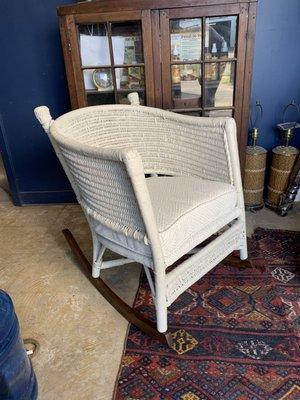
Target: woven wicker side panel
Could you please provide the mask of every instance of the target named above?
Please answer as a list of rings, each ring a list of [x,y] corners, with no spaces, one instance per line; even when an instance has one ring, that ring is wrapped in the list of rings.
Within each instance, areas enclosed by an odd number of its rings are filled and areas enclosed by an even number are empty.
[[[105,160],[89,156],[82,155],[75,151],[67,149],[60,145],[60,149],[79,190],[81,198],[79,199],[87,213],[109,227],[141,241],[145,235],[145,229],[136,200],[131,183],[123,163],[115,161]]]
[[[107,110],[88,112],[79,119],[78,117],[70,118],[63,128],[63,134],[83,143],[104,148],[134,148],[140,153],[146,173],[155,172],[169,174],[186,174],[221,181],[230,182],[224,138],[224,129],[220,123],[213,124],[204,121],[201,127],[192,124],[165,118],[159,115],[148,114],[144,109],[140,111],[127,109],[117,111]]]
[[[245,234],[240,223],[235,223],[233,226],[223,233],[197,253],[167,274],[167,302],[169,306],[175,299],[189,287],[203,276],[229,254],[234,250],[239,249],[245,238]]]

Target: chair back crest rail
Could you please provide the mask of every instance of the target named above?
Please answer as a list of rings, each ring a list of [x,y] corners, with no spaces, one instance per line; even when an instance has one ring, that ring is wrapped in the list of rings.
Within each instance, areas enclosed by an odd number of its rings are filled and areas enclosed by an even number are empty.
[[[141,156],[145,173],[157,173],[175,175],[190,175],[232,183],[231,170],[228,165],[228,153],[226,149],[227,144],[225,137],[230,118],[208,118],[188,117],[149,107],[133,106],[111,105],[110,106],[92,107],[76,110],[57,119],[55,123],[56,129],[63,130],[65,135],[71,140],[76,140],[91,146],[106,149],[134,148]]]

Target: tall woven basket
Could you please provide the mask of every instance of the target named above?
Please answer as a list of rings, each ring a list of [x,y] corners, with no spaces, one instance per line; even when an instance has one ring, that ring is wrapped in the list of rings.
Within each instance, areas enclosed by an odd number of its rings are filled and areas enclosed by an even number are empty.
[[[266,157],[267,151],[263,147],[257,146],[247,146],[246,151],[246,162],[245,167],[244,182],[243,186],[244,190],[244,197],[245,205],[246,209],[251,210],[258,210],[264,206],[263,198],[264,184],[265,173],[266,163]]]
[[[268,187],[267,205],[274,208],[277,208],[281,196],[286,189],[288,185],[290,175],[298,154],[299,152],[295,147],[289,146],[278,146],[272,150],[272,159],[271,172]]]

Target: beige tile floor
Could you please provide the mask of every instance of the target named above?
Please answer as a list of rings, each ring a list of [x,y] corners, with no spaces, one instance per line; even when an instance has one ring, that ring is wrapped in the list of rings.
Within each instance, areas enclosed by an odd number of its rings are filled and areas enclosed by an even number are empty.
[[[91,254],[91,244],[88,227],[78,205],[64,205],[15,207],[6,199],[0,205],[0,287],[9,293],[13,299],[20,323],[23,338],[33,338],[39,342],[41,348],[32,360],[39,384],[39,400],[110,400],[119,366],[127,327],[127,323],[98,293],[77,268],[66,243],[61,233],[61,229],[67,227],[72,230],[86,254]],[[132,302],[137,289],[140,267],[136,264],[126,266],[103,272],[103,276],[116,291],[128,302]],[[288,217],[282,218],[265,209],[256,214],[247,214],[248,233],[251,234],[256,226],[286,229],[300,229],[300,207],[296,207]]]

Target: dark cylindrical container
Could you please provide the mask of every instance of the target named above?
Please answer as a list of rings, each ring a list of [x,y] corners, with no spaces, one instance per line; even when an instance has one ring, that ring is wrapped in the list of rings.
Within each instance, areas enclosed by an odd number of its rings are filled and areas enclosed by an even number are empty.
[[[33,400],[37,399],[37,384],[35,375],[30,361],[23,346],[23,342],[19,334],[19,325],[11,298],[4,292],[0,290],[0,400]]]

